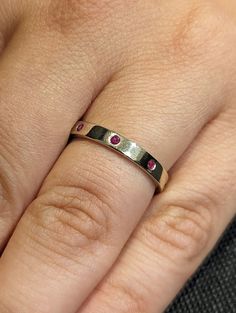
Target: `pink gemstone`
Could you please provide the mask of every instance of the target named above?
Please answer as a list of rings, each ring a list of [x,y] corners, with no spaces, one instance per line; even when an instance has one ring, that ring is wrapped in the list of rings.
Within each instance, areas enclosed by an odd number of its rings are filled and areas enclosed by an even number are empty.
[[[147,167],[150,171],[154,171],[156,168],[156,162],[152,159],[148,161]]]
[[[77,131],[81,131],[83,129],[84,125],[85,124],[81,123],[77,126]]]
[[[121,139],[120,138],[118,135],[113,135],[115,136],[112,136],[110,140],[111,144],[115,145],[119,144]]]

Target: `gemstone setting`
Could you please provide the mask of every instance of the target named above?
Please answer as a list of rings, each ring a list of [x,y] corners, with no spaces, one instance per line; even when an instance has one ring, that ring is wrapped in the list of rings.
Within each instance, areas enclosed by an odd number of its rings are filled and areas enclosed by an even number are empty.
[[[110,143],[113,145],[118,145],[120,143],[121,139],[119,135],[113,135],[110,139]]]
[[[156,164],[155,160],[152,159],[148,161],[147,166],[148,170],[152,171],[153,172],[156,168],[157,164]]]
[[[84,124],[83,123],[79,123],[81,124],[78,124],[77,128],[76,128],[78,132],[82,130],[84,128]]]

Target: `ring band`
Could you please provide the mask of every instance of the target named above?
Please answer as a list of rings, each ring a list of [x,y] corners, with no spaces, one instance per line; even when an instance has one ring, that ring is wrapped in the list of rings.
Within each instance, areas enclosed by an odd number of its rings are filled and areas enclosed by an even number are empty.
[[[168,180],[168,173],[164,168],[155,158],[139,145],[116,132],[108,129],[104,127],[84,121],[78,121],[72,129],[71,134],[73,137],[86,138],[95,141],[108,147],[116,151],[132,161],[136,164],[150,176],[154,182],[159,192],[163,191],[164,188]]]

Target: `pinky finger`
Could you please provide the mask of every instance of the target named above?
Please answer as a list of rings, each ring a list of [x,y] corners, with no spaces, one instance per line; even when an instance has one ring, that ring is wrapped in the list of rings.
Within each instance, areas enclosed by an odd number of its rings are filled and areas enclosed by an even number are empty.
[[[236,138],[236,127],[228,124],[229,116],[222,114],[218,119],[208,125],[174,168],[172,174],[172,179],[166,191],[153,199],[151,206],[143,220],[128,243],[123,253],[108,276],[97,288],[78,313],[108,313],[112,312],[121,313],[162,313],[187,280],[194,272],[215,244],[226,227],[235,214],[236,210],[236,150],[235,146]]]

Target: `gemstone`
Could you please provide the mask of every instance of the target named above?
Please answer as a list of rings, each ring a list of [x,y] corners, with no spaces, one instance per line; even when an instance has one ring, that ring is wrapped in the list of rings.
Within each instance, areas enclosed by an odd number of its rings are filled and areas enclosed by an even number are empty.
[[[119,144],[121,139],[120,138],[118,135],[113,135],[110,140],[111,144],[115,145]]]
[[[84,125],[85,124],[81,123],[77,126],[77,131],[81,131],[83,129]]]
[[[147,164],[147,168],[151,171],[154,171],[156,168],[156,162],[152,159],[150,160],[149,160]]]

